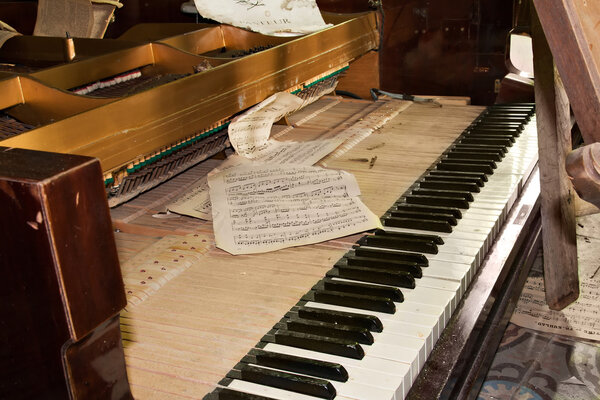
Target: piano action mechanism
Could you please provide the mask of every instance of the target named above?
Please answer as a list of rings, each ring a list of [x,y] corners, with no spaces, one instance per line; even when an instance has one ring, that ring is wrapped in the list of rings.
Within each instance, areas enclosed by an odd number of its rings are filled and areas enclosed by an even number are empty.
[[[273,39],[227,27],[209,27],[139,44],[149,26],[124,37],[128,44],[75,62],[40,67],[30,63],[35,71],[1,80],[3,90],[2,144],[11,155],[13,147],[97,157],[95,180],[100,181],[101,169],[122,264],[124,292],[118,284],[94,288],[116,299],[125,294],[128,304],[119,316],[123,347],[114,365],[127,364],[127,375],[90,384],[115,388],[110,398],[234,398],[333,398],[346,399],[462,397],[473,393],[511,307],[506,295],[518,291],[524,280],[534,250],[539,245],[538,192],[532,175],[537,157],[534,105],[526,104],[484,107],[447,105],[441,108],[386,100],[378,103],[327,96],[289,118],[291,125],[273,127],[280,139],[309,140],[376,116],[385,105],[401,112],[353,148],[321,161],[321,165],[351,171],[358,179],[365,203],[382,218],[382,230],[319,244],[253,256],[232,256],[214,248],[211,223],[159,213],[166,204],[219,162],[211,157],[227,148],[226,126],[231,117],[275,92],[285,90],[301,94],[340,75],[350,61],[377,46],[376,19],[372,13],[351,17],[330,16],[334,27],[297,39]],[[93,329],[110,329],[114,343],[115,321],[124,303],[121,298],[81,333],[72,328],[59,339],[83,346]],[[80,381],[67,379],[56,395],[82,398]],[[110,269],[118,279],[115,258],[97,256],[111,265],[85,265],[91,276]],[[45,273],[53,283],[65,276],[63,263],[53,258]],[[73,304],[62,298],[63,307],[88,311],[96,306],[85,302]],[[52,345],[54,363],[69,365],[59,346]],[[43,153],[26,152],[29,157],[59,157]],[[109,239],[105,216],[97,219]],[[3,184],[13,179],[7,171],[2,173]],[[76,240],[68,235],[62,238],[75,247]],[[7,260],[2,267],[9,271],[15,263]],[[373,165],[355,160],[377,158]],[[80,365],[92,365],[84,354]],[[26,168],[19,179],[29,182]],[[4,202],[13,199],[3,190]]]

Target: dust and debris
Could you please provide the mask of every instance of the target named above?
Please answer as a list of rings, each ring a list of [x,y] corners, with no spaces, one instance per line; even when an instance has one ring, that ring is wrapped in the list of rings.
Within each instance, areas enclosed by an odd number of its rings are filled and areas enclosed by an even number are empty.
[[[351,158],[349,159],[348,160],[348,161],[357,162],[369,162],[369,159],[367,158]]]
[[[372,157],[369,163],[369,169],[373,168],[374,165],[377,159],[377,156],[373,156],[375,157]]]
[[[367,150],[374,150],[382,147],[385,146],[385,142],[383,142],[373,146],[367,147]]]
[[[580,223],[576,224],[581,228],[584,228],[584,225]]]

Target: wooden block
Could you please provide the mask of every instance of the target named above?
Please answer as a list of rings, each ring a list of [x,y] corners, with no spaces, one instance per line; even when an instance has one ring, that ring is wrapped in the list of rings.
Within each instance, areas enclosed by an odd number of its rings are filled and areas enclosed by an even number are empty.
[[[0,386],[0,398],[68,398],[69,388],[63,372],[63,345],[88,339],[102,323],[117,315],[126,303],[121,274],[104,190],[99,162],[93,158],[0,147],[0,206],[3,211],[0,233],[0,271],[3,280],[2,299],[0,303],[0,336],[2,359]],[[106,383],[109,387],[123,383],[124,371],[120,374],[115,370],[113,376],[122,377]],[[90,388],[98,388],[93,378],[87,377]],[[118,365],[118,351],[113,354]]]
[[[544,274],[547,303],[551,309],[560,310],[575,301],[579,295],[577,253],[576,242],[574,192],[565,169],[565,157],[571,149],[571,131],[569,101],[566,96],[562,82],[555,71],[552,57],[539,22],[535,17],[532,29],[534,58],[536,110],[538,135],[542,225],[544,257]]]

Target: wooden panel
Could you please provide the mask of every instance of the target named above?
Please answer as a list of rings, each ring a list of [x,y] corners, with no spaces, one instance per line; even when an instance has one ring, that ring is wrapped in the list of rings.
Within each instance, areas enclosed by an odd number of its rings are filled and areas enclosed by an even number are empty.
[[[3,211],[3,222],[0,228],[0,272],[3,278],[2,300],[0,304],[0,325],[1,359],[0,398],[68,398],[68,389],[63,374],[62,347],[68,341],[76,341],[93,331],[96,327],[117,314],[125,304],[125,297],[107,205],[105,201],[99,162],[85,157],[38,152],[18,149],[0,148],[0,205]]]
[[[589,144],[600,140],[600,72],[598,68],[600,64],[600,32],[597,27],[600,22],[600,2],[587,0],[555,0],[550,3],[540,0],[534,0],[540,20],[557,67],[563,81],[577,121],[585,141]]]
[[[574,191],[568,178],[565,167],[565,159],[571,148],[570,116],[569,101],[566,96],[564,87],[554,68],[553,59],[538,21],[534,18],[533,29],[533,38],[536,108],[538,135],[541,194],[541,208],[543,232],[544,266],[544,274],[547,303],[551,309],[560,310],[576,300],[579,294],[575,222],[575,210]]]

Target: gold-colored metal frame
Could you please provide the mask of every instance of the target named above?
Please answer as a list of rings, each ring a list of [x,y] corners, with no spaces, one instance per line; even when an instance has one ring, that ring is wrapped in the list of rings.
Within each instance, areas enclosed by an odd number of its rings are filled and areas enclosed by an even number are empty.
[[[291,40],[264,51],[225,63],[209,70],[168,83],[153,89],[113,101],[0,142],[1,146],[15,147],[87,155],[99,158],[104,171],[112,171],[139,157],[185,138],[243,110],[261,101],[273,93],[290,89],[341,66],[378,45],[376,14],[368,13],[356,16],[336,17],[343,20],[334,26],[318,32]],[[144,50],[132,49],[123,51],[141,52],[163,47],[150,43]],[[192,57],[199,57],[187,53],[181,52]]]

